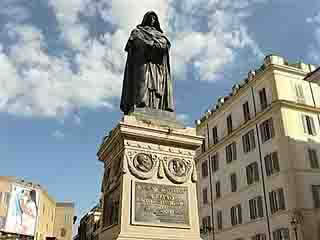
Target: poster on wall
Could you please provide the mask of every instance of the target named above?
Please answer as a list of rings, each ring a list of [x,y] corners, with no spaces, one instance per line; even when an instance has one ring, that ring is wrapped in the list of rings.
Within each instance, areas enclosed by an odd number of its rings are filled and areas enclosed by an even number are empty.
[[[3,208],[6,212],[5,214],[1,213],[0,227],[0,231],[19,234],[23,235],[34,236],[38,214],[39,194],[37,191],[31,188],[23,187],[17,185],[11,184],[11,192],[7,193],[2,192],[0,197],[5,198]]]

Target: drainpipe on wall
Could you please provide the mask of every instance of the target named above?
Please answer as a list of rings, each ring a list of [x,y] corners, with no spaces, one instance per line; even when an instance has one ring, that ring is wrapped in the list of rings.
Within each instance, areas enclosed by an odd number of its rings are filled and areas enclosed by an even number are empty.
[[[258,124],[255,124],[256,128],[256,133],[258,144],[259,157],[261,174],[262,181],[263,191],[265,206],[266,213],[267,227],[269,238],[269,240],[272,240],[272,237],[270,225],[269,213],[267,203],[267,196],[266,192],[265,179],[263,167],[263,162],[260,139],[259,137]],[[253,99],[255,118],[257,114],[256,104],[255,101],[255,97],[253,87],[249,87],[251,88],[252,98]]]
[[[208,167],[210,186],[211,205],[211,213],[212,231],[212,240],[215,240],[215,234],[214,229],[215,231],[214,222],[214,217],[213,200],[213,195],[212,178],[212,168],[210,159],[210,155],[208,155]],[[208,150],[209,148],[209,126],[207,122],[207,127],[208,143]]]

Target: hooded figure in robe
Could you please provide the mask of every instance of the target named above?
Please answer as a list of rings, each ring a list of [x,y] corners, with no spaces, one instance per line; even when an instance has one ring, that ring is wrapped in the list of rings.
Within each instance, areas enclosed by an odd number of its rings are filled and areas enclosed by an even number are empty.
[[[132,32],[126,45],[125,50],[127,53],[127,60],[125,69],[120,108],[126,115],[137,107],[138,108],[145,108],[158,109],[173,112],[174,110],[173,95],[173,89],[170,71],[169,53],[170,45],[168,38],[164,35],[159,22],[158,17],[155,12],[149,10],[145,15],[141,24],[136,27]]]

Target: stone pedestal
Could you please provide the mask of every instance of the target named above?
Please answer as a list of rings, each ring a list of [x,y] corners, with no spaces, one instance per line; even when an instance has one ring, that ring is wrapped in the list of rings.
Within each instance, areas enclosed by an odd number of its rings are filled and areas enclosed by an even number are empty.
[[[98,153],[99,160],[103,162],[105,167],[105,172],[102,185],[102,190],[104,194],[103,205],[103,219],[100,240],[196,240],[200,240],[196,187],[197,175],[194,159],[195,151],[202,143],[202,137],[196,136],[196,129],[178,127],[173,129],[171,125],[160,125],[154,121],[146,121],[136,116],[125,116],[103,141]]]

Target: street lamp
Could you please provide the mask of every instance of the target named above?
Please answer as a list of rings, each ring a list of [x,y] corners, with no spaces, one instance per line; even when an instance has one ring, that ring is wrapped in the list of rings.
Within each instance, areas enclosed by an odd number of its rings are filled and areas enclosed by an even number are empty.
[[[295,236],[296,240],[298,240],[297,226],[299,223],[296,217],[292,217],[291,222],[290,223],[293,228],[294,232],[295,232]]]
[[[209,235],[211,231],[212,232],[213,231],[213,227],[205,225],[203,225],[200,229],[200,233],[204,235]]]

